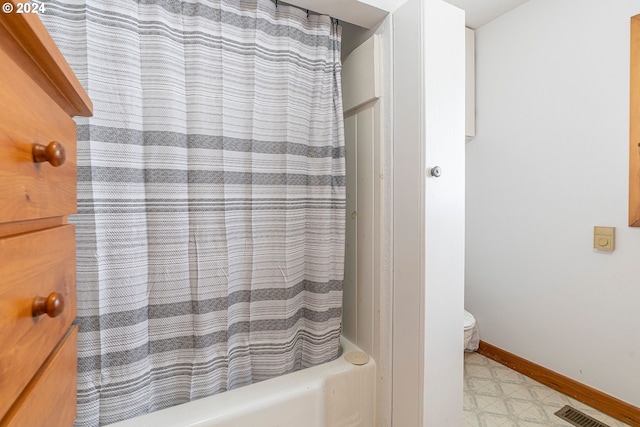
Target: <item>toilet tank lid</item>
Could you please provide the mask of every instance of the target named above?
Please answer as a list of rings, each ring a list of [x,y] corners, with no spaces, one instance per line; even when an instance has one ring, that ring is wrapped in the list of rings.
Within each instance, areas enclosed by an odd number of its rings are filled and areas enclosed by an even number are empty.
[[[467,329],[472,328],[476,325],[476,320],[472,314],[465,310],[464,313],[464,328]]]

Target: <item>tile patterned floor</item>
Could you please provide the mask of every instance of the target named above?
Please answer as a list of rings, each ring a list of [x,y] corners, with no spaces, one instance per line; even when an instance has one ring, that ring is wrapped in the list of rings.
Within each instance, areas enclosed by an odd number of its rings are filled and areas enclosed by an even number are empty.
[[[576,409],[612,427],[628,427],[627,425],[535,381],[477,353],[465,353],[464,383],[464,427],[574,427],[553,414],[565,405],[570,405]]]

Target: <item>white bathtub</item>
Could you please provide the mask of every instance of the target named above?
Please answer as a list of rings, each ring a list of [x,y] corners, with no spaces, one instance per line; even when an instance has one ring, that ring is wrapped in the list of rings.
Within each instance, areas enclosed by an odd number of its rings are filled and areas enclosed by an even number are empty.
[[[356,366],[344,360],[346,354],[361,350],[349,341],[341,337],[342,355],[334,361],[279,377],[173,407],[110,425],[110,427],[369,427],[374,426],[375,414],[375,383],[376,367],[373,359],[363,366]]]

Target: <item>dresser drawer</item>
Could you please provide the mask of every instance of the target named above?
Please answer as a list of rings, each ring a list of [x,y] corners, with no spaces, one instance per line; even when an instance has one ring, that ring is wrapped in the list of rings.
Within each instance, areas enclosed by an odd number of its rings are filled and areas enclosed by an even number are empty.
[[[0,423],[0,427],[69,427],[73,424],[76,414],[75,408],[76,398],[77,360],[77,326],[73,326],[67,337],[55,351],[31,382],[4,419]]]
[[[23,53],[19,52],[14,42],[8,38],[0,44],[0,104],[2,108],[0,112],[0,223],[65,215],[76,212],[76,128],[75,123],[68,113],[41,88],[40,84],[32,79],[23,69],[28,65]],[[35,143],[46,148],[55,141],[65,149],[64,163],[54,167],[61,159],[61,150],[51,146],[49,150],[44,150],[41,160],[48,156],[52,163],[45,161],[36,164],[33,152]],[[0,37],[4,30],[0,25]]]
[[[0,418],[3,416],[69,328],[76,316],[76,303],[75,228],[72,224],[0,239],[0,323]],[[34,317],[34,304],[37,308],[36,298],[40,298],[40,307],[47,313]],[[60,299],[64,299],[64,308],[58,313],[60,306],[54,303]]]

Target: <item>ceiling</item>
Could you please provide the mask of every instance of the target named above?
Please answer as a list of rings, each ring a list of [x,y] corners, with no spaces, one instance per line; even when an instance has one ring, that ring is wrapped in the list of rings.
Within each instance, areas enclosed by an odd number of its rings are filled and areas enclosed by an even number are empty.
[[[448,2],[466,11],[466,26],[475,29],[517,7],[525,3],[530,0],[445,0]]]

